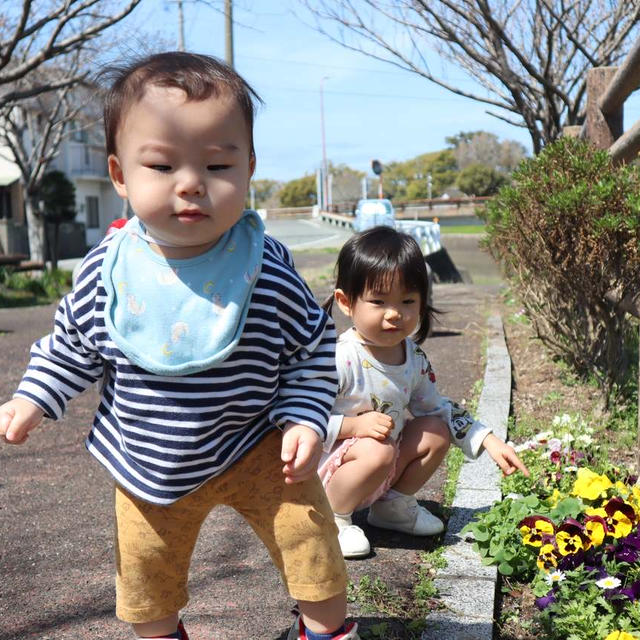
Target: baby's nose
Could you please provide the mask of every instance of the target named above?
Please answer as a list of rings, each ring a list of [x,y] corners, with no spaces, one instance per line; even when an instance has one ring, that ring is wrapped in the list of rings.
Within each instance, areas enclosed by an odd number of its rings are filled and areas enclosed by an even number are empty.
[[[204,184],[200,176],[194,171],[185,171],[180,174],[177,185],[177,190],[180,195],[196,195],[200,196],[204,194]]]

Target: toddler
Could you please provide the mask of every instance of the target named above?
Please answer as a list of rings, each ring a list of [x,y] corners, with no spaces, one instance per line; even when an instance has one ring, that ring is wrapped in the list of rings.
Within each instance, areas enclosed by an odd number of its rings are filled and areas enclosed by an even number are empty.
[[[468,457],[477,457],[484,447],[506,475],[520,469],[528,476],[528,471],[511,447],[492,434],[490,428],[473,419],[465,409],[438,393],[431,364],[420,346],[429,332],[432,310],[428,304],[428,277],[424,258],[418,245],[412,237],[385,226],[371,229],[351,237],[342,248],[336,266],[336,290],[323,306],[330,312],[334,298],[341,311],[351,319],[353,326],[339,337],[336,356],[339,379],[339,393],[330,418],[324,454],[319,469],[339,530],[339,542],[344,558],[366,557],[370,551],[370,544],[361,528],[352,524],[352,511],[369,506],[368,521],[371,525],[416,535],[435,535],[443,530],[443,522],[418,503],[414,495],[432,475],[442,461],[452,440]]]
[[[87,441],[88,450],[109,470],[115,481],[116,562],[116,615],[132,625],[137,637],[188,638],[178,614],[188,601],[187,580],[191,556],[203,521],[217,504],[228,504],[244,516],[267,547],[301,613],[287,639],[358,638],[355,624],[345,627],[346,577],[331,510],[316,472],[327,420],[336,392],[333,325],[296,272],[285,246],[266,235],[257,213],[242,210],[255,162],[252,134],[255,93],[230,67],[205,55],[171,52],[152,56],[111,71],[112,84],[106,96],[104,114],[109,175],[118,194],[127,200],[136,216],[87,254],[72,292],[60,302],[52,334],[34,343],[28,368],[13,399],[0,407],[0,434],[7,443],[21,444],[44,417],[60,419],[68,402],[97,380],[103,380],[100,401]]]

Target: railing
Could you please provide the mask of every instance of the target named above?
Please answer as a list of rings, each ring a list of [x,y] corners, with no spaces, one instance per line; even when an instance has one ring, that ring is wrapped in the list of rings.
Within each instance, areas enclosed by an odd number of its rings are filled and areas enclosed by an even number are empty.
[[[413,201],[400,201],[392,200],[393,205],[396,212],[402,214],[414,208],[427,209],[437,209],[448,208],[457,210],[467,207],[473,208],[484,205],[488,201],[492,199],[491,195],[482,197],[441,198],[411,200]],[[351,214],[355,209],[357,201],[346,201],[338,204],[330,205],[327,208],[330,213],[347,213]],[[434,211],[432,215],[442,215]]]
[[[623,114],[624,104],[630,94],[640,86],[640,39],[638,39],[630,51],[620,67],[602,67],[590,69],[587,73],[587,102],[585,123],[580,127],[565,127],[565,135],[575,135],[593,142],[598,148],[607,149],[616,163],[629,162],[635,159],[640,151],[640,119],[627,131],[623,133]]]
[[[599,148],[608,150],[615,163],[629,162],[637,158],[640,148],[640,119],[628,131],[623,132],[624,103],[632,92],[636,90],[640,84],[640,37],[630,51],[620,67],[606,67],[590,69],[587,74],[587,106],[585,122],[582,127],[566,127],[566,135],[576,135],[589,141]],[[630,315],[640,318],[640,292],[624,295],[620,290],[611,290],[604,295],[605,299]],[[640,392],[639,392],[636,466],[640,469]],[[637,380],[640,391],[640,365]],[[639,345],[639,366],[640,364],[640,343]]]

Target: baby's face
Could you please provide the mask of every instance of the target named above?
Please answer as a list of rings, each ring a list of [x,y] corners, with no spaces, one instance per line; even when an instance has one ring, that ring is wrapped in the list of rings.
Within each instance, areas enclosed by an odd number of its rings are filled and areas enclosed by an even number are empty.
[[[197,255],[209,249],[241,217],[250,180],[254,166],[247,127],[242,111],[233,97],[224,95],[199,101],[187,101],[184,92],[178,89],[150,86],[140,101],[131,105],[125,113],[116,137],[117,153],[108,157],[110,176],[119,195],[128,199],[134,212],[144,223],[153,238],[174,245],[178,248],[152,246],[170,258],[185,258]]]

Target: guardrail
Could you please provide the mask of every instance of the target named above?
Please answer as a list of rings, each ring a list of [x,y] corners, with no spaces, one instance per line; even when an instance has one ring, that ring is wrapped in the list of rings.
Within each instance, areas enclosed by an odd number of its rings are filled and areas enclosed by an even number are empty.
[[[640,119],[628,131],[623,132],[624,103],[632,92],[636,90],[640,84],[640,37],[630,51],[620,67],[597,67],[587,71],[587,101],[585,123],[581,126],[565,127],[564,131],[565,135],[574,135],[590,141],[599,148],[608,150],[613,160],[618,163],[627,162],[636,159],[640,149]]]

